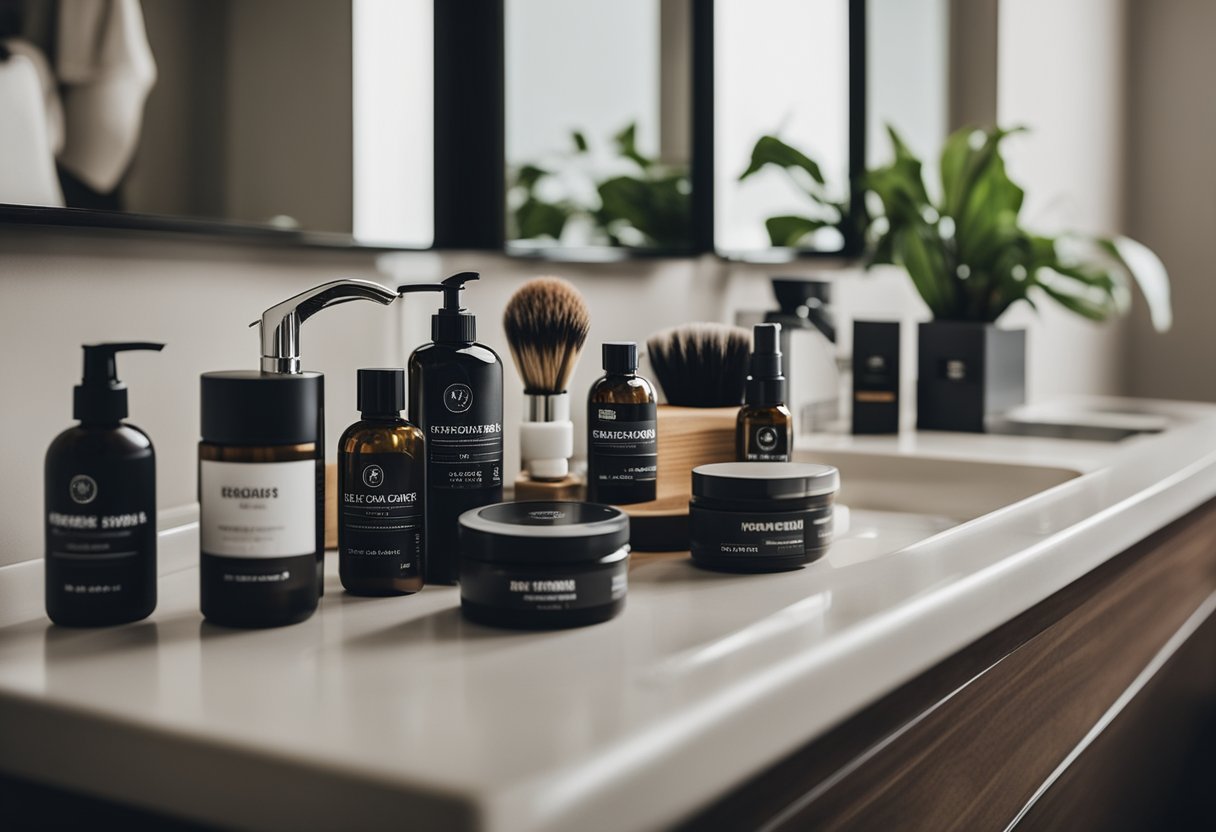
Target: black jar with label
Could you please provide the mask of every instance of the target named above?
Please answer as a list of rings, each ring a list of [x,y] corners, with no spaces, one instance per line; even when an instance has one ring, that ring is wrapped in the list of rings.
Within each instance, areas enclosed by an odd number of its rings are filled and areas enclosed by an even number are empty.
[[[338,446],[338,539],[339,573],[344,589],[356,595],[397,595],[418,592],[423,586],[423,559],[425,535],[425,448],[422,431],[399,415],[405,406],[405,376],[402,368],[358,369],[357,395],[361,418],[343,433]]]
[[[835,467],[808,463],[738,462],[703,465],[693,470],[689,521],[692,557],[698,566],[722,571],[763,572],[796,569],[823,556],[832,540],[834,502],[839,486],[839,474]]]
[[[199,445],[200,559],[200,602],[203,615],[212,623],[238,627],[270,627],[294,623],[310,617],[318,606],[324,541],[323,377],[319,373],[273,374],[248,371],[206,372],[201,377],[201,441]]]
[[[627,589],[629,519],[622,511],[610,506],[582,502],[538,501],[501,503],[468,511],[460,517],[461,577],[461,609],[466,617],[481,624],[518,629],[554,629],[588,625],[612,619],[624,608]]]

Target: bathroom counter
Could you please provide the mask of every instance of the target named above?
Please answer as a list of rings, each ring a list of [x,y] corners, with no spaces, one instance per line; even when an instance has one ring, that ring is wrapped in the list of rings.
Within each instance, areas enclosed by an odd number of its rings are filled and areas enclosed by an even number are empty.
[[[960,523],[947,505],[935,513],[850,506],[849,527],[823,560],[797,572],[738,576],[699,571],[680,554],[634,556],[626,611],[614,621],[578,630],[526,634],[488,629],[462,620],[456,588],[432,587],[408,598],[368,599],[343,595],[332,555],[322,609],[306,623],[265,632],[225,630],[203,623],[198,612],[197,530],[187,516],[161,533],[160,606],[147,621],[112,629],[70,630],[52,627],[42,614],[41,562],[0,568],[0,772],[196,821],[248,828],[308,829],[365,828],[394,819],[417,828],[512,830],[656,829],[686,818],[898,687],[1081,578],[1139,541],[1216,497],[1216,406],[1103,400],[1089,400],[1091,407],[1146,408],[1169,419],[1169,429],[1112,443],[981,435],[906,433],[898,437],[816,437],[798,447],[799,458],[865,457],[1051,466],[1071,477],[1029,498]]]

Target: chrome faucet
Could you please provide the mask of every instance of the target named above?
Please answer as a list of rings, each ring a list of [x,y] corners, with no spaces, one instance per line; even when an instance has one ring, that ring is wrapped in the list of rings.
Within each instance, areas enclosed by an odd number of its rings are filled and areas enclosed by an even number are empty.
[[[374,282],[357,279],[340,279],[319,285],[268,308],[259,320],[252,322],[250,326],[260,326],[261,350],[260,368],[263,373],[282,374],[297,374],[301,372],[299,326],[310,317],[326,307],[354,300],[370,300],[389,306],[399,295]]]

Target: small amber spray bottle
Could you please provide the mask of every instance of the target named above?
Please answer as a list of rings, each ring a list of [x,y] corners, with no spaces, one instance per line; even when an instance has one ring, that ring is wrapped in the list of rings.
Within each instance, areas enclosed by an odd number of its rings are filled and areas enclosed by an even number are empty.
[[[750,367],[746,385],[745,402],[738,415],[736,425],[736,454],[739,461],[789,461],[792,450],[792,414],[785,404],[787,383],[782,373],[782,354],[779,347],[780,323],[756,324],[753,330],[753,350],[750,356]]]

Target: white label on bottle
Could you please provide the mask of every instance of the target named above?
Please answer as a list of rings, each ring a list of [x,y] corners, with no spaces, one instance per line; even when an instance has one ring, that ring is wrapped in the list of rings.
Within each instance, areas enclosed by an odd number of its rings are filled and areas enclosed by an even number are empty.
[[[208,554],[247,558],[269,558],[304,555],[316,552],[317,463],[313,460],[266,463],[242,463],[204,460],[200,462],[200,527],[201,549]]]

